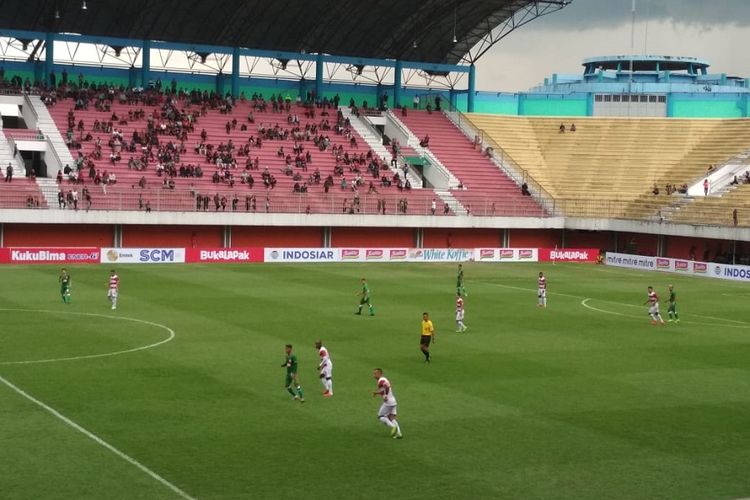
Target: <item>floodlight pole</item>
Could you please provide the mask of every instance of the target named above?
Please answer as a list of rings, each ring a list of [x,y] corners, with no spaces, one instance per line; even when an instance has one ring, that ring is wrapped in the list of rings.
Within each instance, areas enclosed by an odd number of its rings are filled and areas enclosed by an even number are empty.
[[[628,92],[630,96],[628,100],[628,116],[630,116],[631,110],[631,106],[633,90],[634,75],[633,71],[634,65],[634,61],[633,61],[635,49],[635,31],[636,9],[636,0],[632,0],[632,4],[631,35],[631,45],[629,67],[629,79]]]

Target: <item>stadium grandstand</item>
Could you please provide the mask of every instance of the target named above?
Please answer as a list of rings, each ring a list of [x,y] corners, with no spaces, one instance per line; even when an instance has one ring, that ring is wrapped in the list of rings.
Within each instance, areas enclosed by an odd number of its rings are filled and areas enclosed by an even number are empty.
[[[367,6],[356,2],[323,4],[293,29],[272,21],[293,7],[286,2],[227,2],[210,16],[201,16],[201,5],[183,14],[177,3],[130,2],[125,8],[114,2],[25,2],[0,14],[0,113],[2,117],[0,206],[6,214],[6,233],[15,224],[112,222],[114,242],[121,244],[121,228],[168,224],[209,227],[215,244],[232,242],[232,232],[255,234],[272,226],[304,227],[317,235],[307,241],[330,246],[346,228],[365,226],[380,231],[396,225],[404,230],[388,244],[442,245],[454,233],[475,244],[502,245],[525,242],[530,230],[551,244],[565,246],[565,235],[601,228],[591,243],[603,247],[618,247],[617,232],[644,235],[649,253],[668,252],[664,227],[674,236],[736,240],[747,218],[744,190],[750,134],[748,80],[709,72],[709,62],[689,57],[655,56],[606,56],[584,60],[582,75],[554,75],[527,92],[511,94],[476,91],[476,61],[505,36],[534,19],[565,7],[570,1],[473,1],[459,2],[392,2],[383,7],[398,24],[383,31]],[[250,19],[267,21],[268,30],[243,29]],[[344,18],[358,29],[343,37]],[[184,226],[182,239],[196,232]]]

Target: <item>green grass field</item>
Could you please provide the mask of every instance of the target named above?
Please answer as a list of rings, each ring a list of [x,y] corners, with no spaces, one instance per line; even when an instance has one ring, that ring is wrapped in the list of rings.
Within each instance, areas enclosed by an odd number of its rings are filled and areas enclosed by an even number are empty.
[[[73,304],[60,301],[56,267],[0,267],[0,495],[4,499],[179,499],[169,484],[195,499],[287,498],[301,499],[527,499],[728,499],[750,496],[750,288],[747,284],[592,266],[466,263],[468,333],[454,334],[455,265],[382,264],[118,266],[122,282],[119,309],[111,312],[105,295],[109,267],[72,267]],[[397,395],[404,440],[393,440],[376,416],[380,400],[371,396],[375,366],[383,368]],[[652,327],[643,305],[647,284],[657,287],[666,318],[666,286],[675,283],[682,323]],[[283,348],[288,341],[296,346],[307,403],[297,403],[284,391]],[[334,364],[334,398],[322,399],[314,341],[319,337],[330,350]],[[438,334],[431,365],[425,365],[418,347],[421,312],[430,311]],[[360,276],[369,278],[377,316],[355,316]],[[543,269],[549,278],[549,308],[536,308],[536,274]],[[71,426],[73,422],[120,451],[121,456]],[[172,329],[176,337],[153,347],[116,355],[86,357],[146,347],[170,339]],[[160,477],[163,483],[129,461],[128,457]]]

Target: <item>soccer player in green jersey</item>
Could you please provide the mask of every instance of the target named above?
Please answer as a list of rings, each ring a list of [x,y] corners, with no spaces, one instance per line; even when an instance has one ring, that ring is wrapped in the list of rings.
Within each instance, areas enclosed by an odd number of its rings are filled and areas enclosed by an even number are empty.
[[[71,301],[71,278],[66,269],[63,268],[59,277],[60,289],[61,296],[64,303],[69,304]]]
[[[295,400],[299,400],[301,402],[305,402],[304,398],[303,391],[299,383],[298,376],[298,361],[296,356],[292,351],[292,344],[286,344],[285,348],[286,356],[285,362],[281,366],[286,369],[286,374],[285,385],[287,390]]]
[[[456,291],[456,295],[467,296],[466,290],[464,286],[464,274],[462,264],[459,264],[458,267],[457,278]]]
[[[669,322],[679,322],[680,320],[678,314],[676,310],[676,293],[674,290],[674,286],[670,284],[668,288],[669,290],[669,303],[668,310]]]
[[[369,315],[374,317],[374,307],[370,300],[370,290],[365,278],[361,279],[362,290],[356,295],[360,296],[360,301],[356,315],[360,315],[364,304],[367,304],[369,309]]]

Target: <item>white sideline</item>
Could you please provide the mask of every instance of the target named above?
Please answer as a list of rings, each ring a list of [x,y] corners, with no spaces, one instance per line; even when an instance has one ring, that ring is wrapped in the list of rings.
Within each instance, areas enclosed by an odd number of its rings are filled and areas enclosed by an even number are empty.
[[[32,396],[0,375],[0,381],[5,385],[26,399],[30,401],[74,429],[137,468],[171,490],[180,497],[189,500],[195,500],[194,498],[158,474],[118,449],[104,440],[63,415],[53,408]]]

